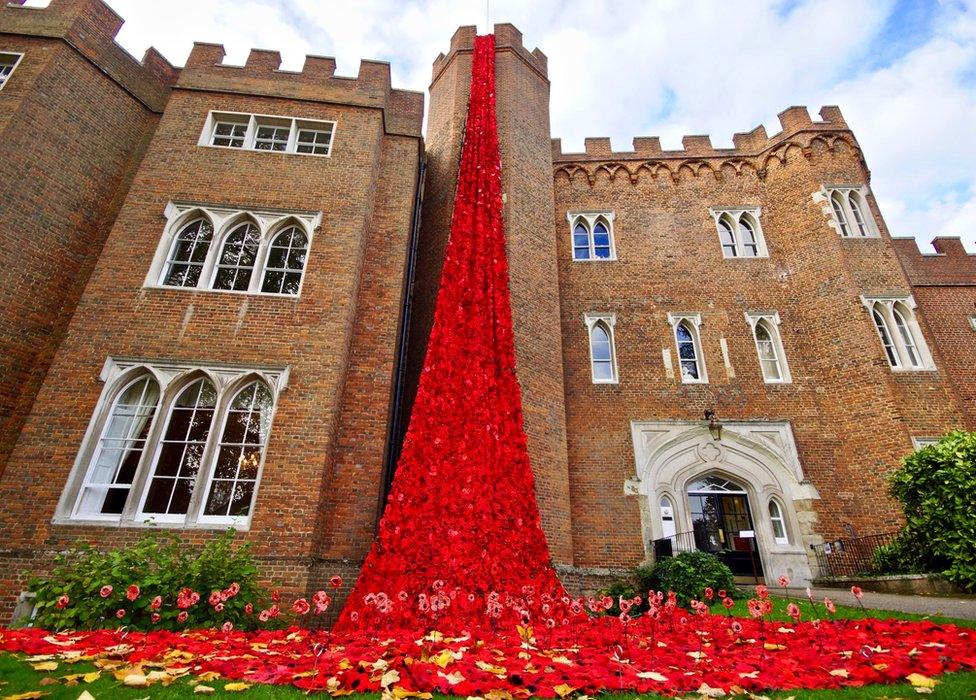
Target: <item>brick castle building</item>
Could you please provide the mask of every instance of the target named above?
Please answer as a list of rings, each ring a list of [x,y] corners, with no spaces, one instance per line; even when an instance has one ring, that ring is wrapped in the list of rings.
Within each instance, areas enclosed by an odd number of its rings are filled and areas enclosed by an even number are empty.
[[[0,5],[0,520],[0,599],[8,617],[28,571],[44,571],[54,554],[81,540],[107,546],[132,541],[150,527],[172,529],[194,543],[232,526],[252,545],[266,575],[294,593],[317,588],[333,572],[353,577],[373,538],[423,359],[450,219],[467,100],[474,27],[461,27],[434,63],[426,135],[422,135],[424,95],[391,87],[388,64],[363,60],[357,77],[336,77],[333,59],[309,56],[300,72],[283,71],[276,51],[252,50],[244,66],[223,65],[223,47],[197,43],[181,69],[151,50],[138,62],[113,42],[122,20],[99,0],[54,0],[44,9]],[[512,25],[496,25],[498,113],[518,368],[537,494],[553,559],[571,588],[591,587],[600,577],[685,546],[716,551],[738,572],[806,581],[817,573],[810,545],[897,528],[900,512],[886,494],[885,478],[916,445],[976,421],[976,262],[956,240],[936,240],[939,255],[921,255],[913,240],[892,240],[870,189],[870,174],[855,137],[836,107],[824,107],[816,121],[800,106],[781,112],[782,131],[735,134],[733,149],[714,149],[707,136],[686,136],[681,151],[664,151],[656,138],[635,138],[633,151],[613,152],[608,139],[587,139],[584,153],[566,153],[550,134],[547,57],[526,48]]]

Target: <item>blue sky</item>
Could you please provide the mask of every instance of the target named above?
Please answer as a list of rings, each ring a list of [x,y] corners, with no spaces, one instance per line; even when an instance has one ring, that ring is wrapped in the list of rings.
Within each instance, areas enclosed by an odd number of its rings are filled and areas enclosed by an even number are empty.
[[[616,149],[629,149],[632,136],[660,136],[665,147],[678,148],[683,134],[710,134],[715,146],[731,146],[731,134],[765,124],[770,134],[780,130],[775,115],[790,105],[807,105],[814,117],[822,104],[838,104],[859,140],[873,174],[872,187],[894,235],[914,235],[924,242],[937,234],[962,236],[972,249],[976,222],[976,0],[605,0],[491,0],[491,20],[512,22],[522,30],[528,47],[538,47],[548,55],[552,85],[552,134],[563,139],[564,149],[581,149],[584,136],[610,136]],[[454,28],[465,23],[485,28],[485,0],[167,0],[107,0],[127,20],[118,41],[138,57],[152,44],[177,65],[184,61],[193,40],[225,43],[229,62],[242,63],[250,47],[281,50],[287,68],[300,69],[305,53],[336,56],[339,74],[355,75],[360,57],[391,61],[395,86],[425,91],[434,57],[446,48]]]

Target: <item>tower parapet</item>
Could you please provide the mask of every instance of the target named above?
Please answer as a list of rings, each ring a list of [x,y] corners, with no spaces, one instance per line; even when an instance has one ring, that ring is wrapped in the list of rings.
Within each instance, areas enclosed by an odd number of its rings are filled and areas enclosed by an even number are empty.
[[[738,157],[754,157],[774,148],[801,133],[831,133],[846,132],[850,135],[850,129],[837,106],[823,106],[819,112],[821,119],[816,121],[811,118],[806,107],[794,106],[785,110],[778,115],[782,130],[772,136],[767,135],[765,128],[761,125],[749,132],[733,134],[733,148],[713,148],[709,135],[687,135],[682,137],[682,150],[662,150],[659,137],[634,137],[632,151],[612,151],[610,139],[605,137],[586,138],[584,142],[584,152],[563,152],[560,138],[553,139],[553,160],[557,163],[585,161],[671,159],[707,158],[726,159]]]
[[[968,253],[959,236],[938,236],[931,241],[935,252],[923,252],[919,247],[916,239],[909,237],[892,239],[895,250],[912,285],[927,286],[948,286],[976,284],[976,254]]]
[[[168,98],[170,90],[179,75],[179,69],[174,67],[154,48],[148,48],[140,62],[116,42],[115,38],[123,25],[123,19],[101,0],[52,0],[48,6],[41,8],[23,6],[24,0],[0,3],[0,33],[60,39],[67,43],[155,113],[162,112]]]
[[[392,88],[390,66],[388,62],[361,60],[357,77],[335,76],[336,63],[333,57],[307,56],[301,71],[281,70],[281,54],[277,51],[251,49],[243,66],[223,64],[226,51],[221,44],[195,43],[177,83],[176,88],[240,93],[360,106],[383,110],[386,133],[409,136],[420,136],[424,102],[423,93]]]

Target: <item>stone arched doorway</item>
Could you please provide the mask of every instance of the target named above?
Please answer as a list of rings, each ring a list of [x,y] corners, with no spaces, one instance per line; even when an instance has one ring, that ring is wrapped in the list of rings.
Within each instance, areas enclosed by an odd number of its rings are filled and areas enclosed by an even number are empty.
[[[724,423],[721,439],[716,441],[702,423],[689,421],[636,422],[632,423],[636,473],[626,486],[628,492],[640,497],[642,533],[648,560],[655,558],[655,542],[666,538],[672,551],[687,548],[711,550],[727,559],[738,559],[737,573],[745,576],[750,548],[754,548],[757,568],[768,584],[776,581],[780,575],[786,575],[797,585],[805,585],[812,579],[809,544],[817,541],[813,501],[820,498],[815,488],[804,477],[789,422],[742,421]],[[706,496],[709,478],[713,487],[723,481],[731,485],[729,499]],[[730,513],[703,515],[709,500],[720,509],[728,504]],[[672,523],[666,523],[662,516],[664,502],[672,504]]]

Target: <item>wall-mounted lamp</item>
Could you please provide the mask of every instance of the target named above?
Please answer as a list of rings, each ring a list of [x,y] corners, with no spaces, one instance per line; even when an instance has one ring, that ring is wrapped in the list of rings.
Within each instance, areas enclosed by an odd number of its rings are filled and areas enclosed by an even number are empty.
[[[720,441],[723,424],[716,418],[714,410],[710,409],[706,409],[704,412],[704,417],[706,421],[708,421],[707,427],[714,440]]]

